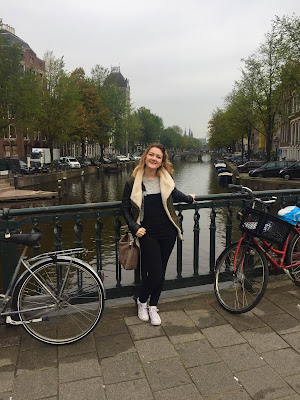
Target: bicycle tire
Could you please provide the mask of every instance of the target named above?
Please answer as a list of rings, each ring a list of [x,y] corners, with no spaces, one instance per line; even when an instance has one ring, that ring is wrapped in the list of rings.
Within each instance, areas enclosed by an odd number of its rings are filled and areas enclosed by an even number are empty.
[[[232,244],[225,249],[218,258],[216,263],[214,289],[217,300],[224,309],[233,314],[240,314],[251,310],[259,303],[265,292],[267,285],[269,274],[268,264],[266,258],[259,248],[247,242],[243,242],[239,250],[237,257],[237,271],[234,273],[234,258],[238,243]]]
[[[31,269],[51,293],[50,295],[31,273],[27,272],[18,286],[17,297],[17,310],[24,327],[30,335],[45,343],[59,345],[73,343],[83,338],[93,330],[101,318],[104,307],[104,291],[101,279],[88,264],[78,259],[65,256],[57,258],[56,262],[50,259],[42,260]],[[39,322],[25,322],[33,319],[43,319]],[[64,280],[65,282],[60,298],[59,296]],[[34,311],[28,307],[40,308]],[[43,309],[38,307],[48,307]]]
[[[294,262],[296,261],[300,261],[300,235],[296,234],[292,237],[292,238],[288,246],[286,257],[286,265],[290,265]],[[300,284],[300,264],[297,266],[286,268],[289,273],[294,283],[298,285]]]

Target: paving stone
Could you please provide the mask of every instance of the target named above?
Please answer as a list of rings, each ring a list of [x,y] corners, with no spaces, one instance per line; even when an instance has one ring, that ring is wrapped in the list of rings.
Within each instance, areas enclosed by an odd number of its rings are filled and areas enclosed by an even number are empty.
[[[264,296],[268,299],[273,303],[280,306],[284,304],[293,303],[295,302],[295,296],[287,292],[284,292],[276,290],[276,291],[277,292],[269,294],[267,290]]]
[[[202,310],[199,310],[195,311],[191,311],[189,315],[197,327],[201,329],[204,328],[221,325],[227,324],[227,322],[219,313],[215,311]]]
[[[161,326],[154,326],[149,323],[142,323],[144,324],[133,325],[129,326],[129,332],[133,340],[138,340],[156,337],[163,336],[165,336],[165,333]]]
[[[105,321],[111,321],[117,319],[122,319],[122,318],[135,316],[137,313],[137,309],[135,304],[134,301],[132,305],[118,306],[108,307],[104,308],[103,316],[101,318],[100,324],[104,322]]]
[[[204,334],[213,346],[217,348],[237,344],[245,343],[246,341],[232,326],[227,324],[228,325],[224,325],[202,329],[202,333]]]
[[[276,350],[288,347],[288,345],[285,340],[284,340],[275,332],[269,327],[264,327],[240,332],[242,336],[246,339],[250,346],[254,348],[256,352],[261,353],[269,351]]]
[[[5,392],[10,391],[12,390],[14,382],[15,372],[16,366],[14,365],[6,365],[8,366],[0,367],[0,385],[1,391]]]
[[[254,314],[259,317],[267,315],[268,316],[273,315],[277,315],[285,312],[279,307],[270,301],[264,298],[263,298],[256,307],[255,307],[251,310],[253,314]]]
[[[0,338],[0,348],[7,347],[19,346],[20,344],[21,336],[19,335],[14,335],[16,336],[11,336]]]
[[[0,400],[12,400],[12,392],[1,393],[0,391]]]
[[[176,310],[178,311],[174,311],[162,312],[160,313],[162,321],[162,325],[164,328],[170,326],[176,326],[180,325],[185,326],[194,326],[194,324],[190,317],[183,311],[181,310]]]
[[[295,332],[297,333],[293,333],[282,335],[282,338],[292,347],[299,352],[300,352],[300,332]]]
[[[74,356],[61,358],[59,361],[59,378],[60,382],[68,382],[82,379],[86,379],[94,377],[101,376],[101,371],[98,359],[96,353],[88,353],[86,354],[78,355]]]
[[[296,394],[294,394],[287,396],[283,397],[280,397],[280,400],[299,400],[299,395],[295,393]]]
[[[238,332],[243,330],[256,328],[266,326],[266,324],[259,318],[250,311],[246,313],[242,314],[233,314],[227,313],[224,317]]]
[[[106,385],[105,389],[107,398],[107,400],[121,400],[119,399],[126,400],[150,400],[154,399],[152,394],[148,383],[146,379],[139,379],[135,380],[126,382],[121,382],[116,384],[110,385]]]
[[[250,400],[252,399],[247,392],[242,389],[241,390],[227,393],[218,395],[214,395],[209,397],[209,400]]]
[[[106,400],[105,394],[102,381],[100,377],[96,377],[98,378],[94,378],[73,382],[60,384],[59,389],[59,400]]]
[[[27,334],[22,336],[21,341],[20,347],[20,351],[37,350],[41,351],[42,353],[45,349],[49,348],[49,344],[42,342],[32,337],[31,335]]]
[[[143,366],[146,375],[150,386],[153,391],[158,391],[179,386],[187,384],[192,384],[191,379],[182,364],[180,360],[176,357],[177,358],[171,358],[144,363]]]
[[[299,299],[300,299],[300,291],[299,287],[295,286],[295,289],[287,291],[289,292],[287,293],[289,293]]]
[[[123,334],[119,334],[117,335],[100,337],[96,338],[96,346],[99,358],[104,358],[114,356],[123,353],[131,352],[135,351],[133,342],[128,332]]]
[[[106,336],[123,333],[127,333],[128,332],[127,327],[124,321],[124,319],[118,319],[114,320],[107,320],[103,321],[101,320],[97,325],[93,331],[95,337]]]
[[[285,377],[289,375],[300,373],[300,354],[294,350],[290,348],[285,348],[287,349],[283,349],[269,352],[264,354],[263,356],[267,363],[281,376]]]
[[[300,321],[300,301],[297,302],[299,303],[285,304],[280,307],[286,312],[295,318],[299,321]]]
[[[192,341],[194,342],[183,343],[175,345],[175,348],[186,368],[194,367],[197,366],[221,361],[221,358],[208,342],[207,340]]]
[[[155,392],[155,399],[158,400],[181,400],[185,398],[185,399],[192,400],[199,400],[203,399],[194,384],[190,384],[188,385],[178,386],[173,388],[167,389],[157,392]]]
[[[164,329],[170,340],[173,344],[188,342],[197,340],[204,339],[203,335],[195,325],[191,326],[182,326],[178,325],[176,326],[170,326],[164,327]]]
[[[81,340],[72,344],[68,346],[59,346],[58,349],[58,356],[59,358],[69,356],[87,353],[94,352],[96,352],[96,349],[94,337],[92,333],[91,333]]]
[[[52,396],[56,396],[58,389],[58,381],[57,370],[54,368],[36,371],[29,374],[21,374],[16,377],[14,388],[13,400],[33,400],[46,398]]]
[[[15,346],[11,347],[5,347],[1,348],[0,353],[0,367],[1,367],[17,363],[18,352],[19,350],[18,346]]]
[[[135,342],[135,346],[137,350],[142,362],[152,361],[176,356],[177,354],[173,346],[170,342],[167,337],[157,337],[159,338],[154,338],[137,341]]]
[[[293,394],[295,394],[293,390],[280,376],[275,373],[273,369],[268,366],[260,368],[237,373],[237,377],[247,392],[255,399],[273,400],[276,399]]]
[[[140,320],[137,316],[138,315],[136,315],[129,317],[125,317],[124,320],[127,326],[138,325],[145,324],[145,322]]]
[[[258,368],[266,365],[266,363],[246,342],[245,344],[236,345],[217,349],[217,352],[233,373],[250,369]]]
[[[267,316],[261,317],[262,320],[275,331],[280,334],[284,334],[296,332],[300,332],[300,322],[291,316],[287,314],[279,314],[281,315],[277,315]]]
[[[17,367],[17,375],[27,373],[33,370],[37,370],[46,368],[57,367],[57,348],[54,346],[49,346],[48,344],[47,348],[44,348],[43,351],[39,350],[31,350],[20,352]]]
[[[101,360],[101,366],[103,375],[104,383],[107,384],[111,384],[135,379],[139,379],[144,378],[144,374],[141,363],[137,354],[135,353],[129,353],[111,357]]]
[[[223,393],[227,391],[232,391],[236,390],[240,388],[238,382],[234,379],[234,375],[231,373],[223,362],[218,363],[200,366],[191,368],[188,371],[193,381],[196,385],[202,396],[209,396]]]
[[[285,378],[286,382],[300,395],[300,374],[296,374],[298,375],[293,375]]]

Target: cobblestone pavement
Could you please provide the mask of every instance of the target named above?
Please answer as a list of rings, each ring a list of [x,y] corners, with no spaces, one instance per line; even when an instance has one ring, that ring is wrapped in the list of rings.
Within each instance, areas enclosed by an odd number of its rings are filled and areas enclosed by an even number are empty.
[[[231,315],[220,308],[212,292],[171,298],[160,301],[161,327],[156,327],[138,320],[134,303],[106,308],[103,317],[93,333],[78,343],[60,347],[43,344],[32,338],[20,327],[10,327],[0,326],[0,399],[27,400],[43,399],[54,400],[121,400],[198,400],[202,399],[217,400],[276,399],[293,400],[300,399],[300,288],[279,277],[272,278],[264,298],[253,311],[242,315]]]

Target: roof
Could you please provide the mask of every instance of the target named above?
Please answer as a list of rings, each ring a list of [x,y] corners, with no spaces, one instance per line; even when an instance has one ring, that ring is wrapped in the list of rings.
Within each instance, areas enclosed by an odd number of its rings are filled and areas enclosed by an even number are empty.
[[[0,32],[1,37],[2,37],[7,41],[8,45],[12,45],[16,44],[22,47],[22,49],[31,49],[29,45],[21,39],[7,30],[5,29],[1,29]]]
[[[106,79],[106,82],[109,83],[115,83],[117,86],[127,88],[128,84],[128,80],[124,78],[122,74],[119,72],[111,72]]]

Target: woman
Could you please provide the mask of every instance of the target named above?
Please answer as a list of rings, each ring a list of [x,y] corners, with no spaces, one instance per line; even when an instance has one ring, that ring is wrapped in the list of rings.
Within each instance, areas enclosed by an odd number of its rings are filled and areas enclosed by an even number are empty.
[[[152,144],[146,149],[132,175],[125,184],[122,202],[122,212],[131,233],[139,238],[141,253],[142,273],[143,277],[140,294],[137,300],[138,310],[138,317],[143,321],[148,321],[150,316],[151,325],[161,325],[161,320],[158,314],[157,304],[162,290],[167,263],[175,243],[177,235],[182,239],[182,235],[174,208],[173,202],[179,202],[194,203],[195,194],[186,195],[176,189],[172,178],[173,168],[163,144]],[[149,298],[149,308],[147,303]]]

